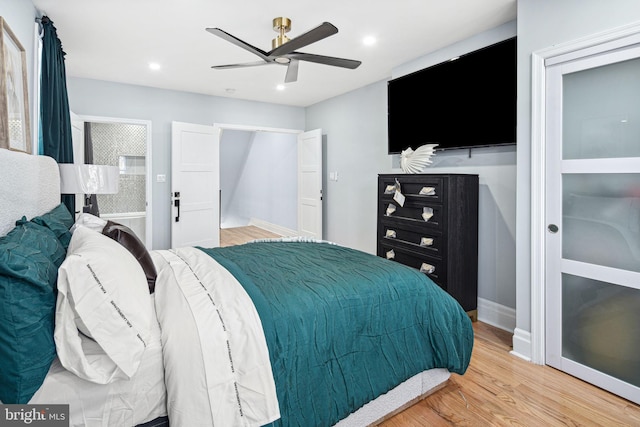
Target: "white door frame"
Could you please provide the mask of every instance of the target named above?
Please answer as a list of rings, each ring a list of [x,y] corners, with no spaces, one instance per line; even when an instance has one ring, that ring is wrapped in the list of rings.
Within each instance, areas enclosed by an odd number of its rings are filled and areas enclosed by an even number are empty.
[[[533,363],[545,365],[545,295],[546,291],[545,274],[546,269],[545,258],[546,220],[545,216],[546,208],[545,178],[546,166],[546,95],[546,66],[568,61],[590,54],[595,54],[638,43],[640,43],[640,24],[632,24],[589,36],[541,50],[532,53],[532,61],[531,78],[532,82],[531,105],[531,258],[531,299],[530,348],[528,352]],[[526,349],[516,350],[514,338],[514,351],[526,356]]]
[[[145,208],[145,245],[148,249],[152,248],[153,237],[152,204],[152,145],[152,120],[145,120],[118,118],[97,116],[78,115],[78,118],[85,122],[96,123],[120,123],[127,124],[142,125],[146,127],[145,179],[146,204]]]

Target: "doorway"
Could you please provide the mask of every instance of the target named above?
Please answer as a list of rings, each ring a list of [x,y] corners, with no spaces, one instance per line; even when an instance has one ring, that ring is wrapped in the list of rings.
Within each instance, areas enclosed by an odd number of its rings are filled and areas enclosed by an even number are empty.
[[[291,190],[292,198],[287,197],[291,204],[295,198],[296,207],[289,214],[295,213],[297,219],[294,226],[280,226],[267,220],[259,223],[260,227],[280,235],[297,235],[320,239],[322,238],[322,202],[323,198],[322,181],[323,162],[322,155],[322,129],[317,129],[309,131],[241,125],[215,124],[214,127],[220,131],[214,133],[219,147],[226,134],[235,131],[242,131],[260,135],[262,140],[272,140],[276,134],[281,136],[279,144],[283,144],[286,150],[276,155],[272,153],[263,155],[271,157],[271,162],[262,161],[261,168],[269,173],[279,173],[277,164],[284,158],[292,158],[287,163],[287,172],[282,179],[276,180],[271,177],[262,180],[260,185],[267,185],[270,193],[278,195],[285,194],[278,188],[290,187],[296,187],[295,192]],[[257,151],[265,153],[269,153],[268,147],[260,144]],[[295,138],[295,149],[292,148],[293,140],[288,139],[289,134]],[[278,218],[272,212],[268,218]],[[258,154],[257,159],[265,159]],[[221,157],[221,165],[225,161]],[[294,224],[292,220],[288,224]],[[295,169],[295,180],[293,173]]]
[[[191,246],[195,244],[202,246],[218,246],[221,220],[220,169],[220,143],[223,133],[231,131],[268,132],[295,134],[296,140],[297,228],[295,235],[322,239],[322,129],[317,129],[305,132],[298,130],[266,128],[251,126],[216,124],[209,126],[178,122],[172,122],[172,213],[173,219],[171,233],[172,247]],[[260,186],[276,193],[281,183],[268,177],[260,182]],[[252,195],[261,192],[259,186],[255,183],[250,187]],[[274,173],[278,170],[268,163],[267,169]],[[264,164],[265,155],[256,157]],[[188,212],[193,213],[188,220],[184,217]],[[274,231],[278,234],[284,235],[293,233],[284,233]]]
[[[295,133],[269,132],[248,130],[228,129],[223,132],[220,142],[220,228],[225,229],[249,226],[254,226],[283,235],[295,235],[297,228],[297,141]]]
[[[151,206],[151,121],[73,115],[72,123],[74,138],[74,159],[76,163],[84,163],[87,151],[85,147],[91,147],[92,155],[91,163],[115,166],[119,167],[119,190],[117,194],[96,195],[101,218],[122,224],[132,229],[148,249],[152,249],[152,215],[147,206]]]

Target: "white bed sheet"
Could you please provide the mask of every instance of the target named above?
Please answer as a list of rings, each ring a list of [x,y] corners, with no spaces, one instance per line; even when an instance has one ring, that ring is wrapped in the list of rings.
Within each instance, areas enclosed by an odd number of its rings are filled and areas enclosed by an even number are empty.
[[[89,382],[78,377],[64,368],[56,357],[43,384],[32,398],[29,404],[69,404],[70,418],[70,427],[134,426],[166,415],[166,392],[162,354],[161,335],[158,323],[155,320],[152,324],[150,342],[145,350],[139,369],[130,380],[117,380],[111,383],[102,385]],[[96,343],[90,342],[96,348],[88,348],[89,351],[102,351]],[[154,303],[152,304],[153,318],[156,319]]]
[[[220,426],[249,427],[262,426],[280,418],[279,409],[266,341],[259,316],[249,296],[234,276],[204,252],[192,247],[169,250],[158,250],[150,252],[157,269],[155,305],[162,331],[163,353],[166,374],[167,408],[171,424],[177,426]]]

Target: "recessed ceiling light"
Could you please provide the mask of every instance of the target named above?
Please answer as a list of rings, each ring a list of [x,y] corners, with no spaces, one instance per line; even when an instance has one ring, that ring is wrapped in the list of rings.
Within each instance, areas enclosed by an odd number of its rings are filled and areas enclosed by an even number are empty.
[[[152,70],[160,70],[161,67],[159,63],[154,62],[150,62],[149,64],[149,68]]]
[[[364,45],[369,46],[375,45],[377,41],[375,37],[373,36],[367,36],[363,38],[363,41],[362,41]]]
[[[280,84],[276,86],[276,89],[280,91],[283,91],[285,89],[285,85],[281,84]]]

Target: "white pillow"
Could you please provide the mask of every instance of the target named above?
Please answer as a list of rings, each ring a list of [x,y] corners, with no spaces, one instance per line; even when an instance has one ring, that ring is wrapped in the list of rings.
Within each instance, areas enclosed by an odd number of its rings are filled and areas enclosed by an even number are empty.
[[[89,213],[81,213],[76,220],[73,226],[69,229],[72,234],[79,226],[83,226],[91,229],[98,232],[102,232],[103,229],[107,223],[107,221],[99,217],[93,215]]]
[[[138,369],[142,355],[149,341],[152,318],[151,300],[145,275],[141,266],[132,254],[116,241],[84,226],[78,226],[72,236],[66,259],[59,268],[57,300],[54,335],[58,357],[65,368],[82,378],[95,383],[105,384],[119,378],[131,378]],[[100,346],[103,352],[88,351],[82,343],[88,341],[92,337]]]

